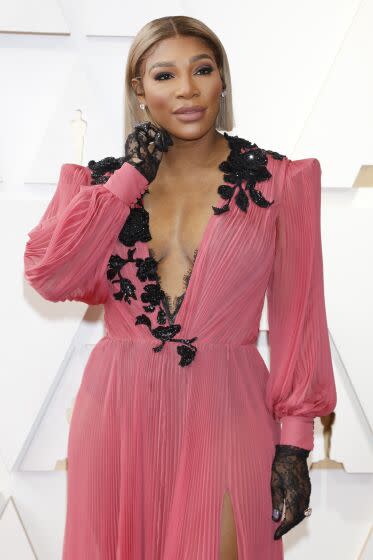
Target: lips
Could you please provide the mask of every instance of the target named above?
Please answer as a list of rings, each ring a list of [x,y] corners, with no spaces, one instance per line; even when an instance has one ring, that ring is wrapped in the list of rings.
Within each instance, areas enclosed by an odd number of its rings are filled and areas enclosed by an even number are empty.
[[[173,112],[177,114],[185,113],[189,113],[200,112],[205,110],[205,108],[201,106],[197,106],[189,107],[184,106]]]

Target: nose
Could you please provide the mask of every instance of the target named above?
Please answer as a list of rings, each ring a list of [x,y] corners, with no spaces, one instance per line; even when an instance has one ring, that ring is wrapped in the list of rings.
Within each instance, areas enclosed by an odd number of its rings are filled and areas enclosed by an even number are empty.
[[[195,80],[193,76],[188,73],[186,73],[178,79],[176,94],[177,97],[189,97],[199,93],[199,89],[198,88]]]

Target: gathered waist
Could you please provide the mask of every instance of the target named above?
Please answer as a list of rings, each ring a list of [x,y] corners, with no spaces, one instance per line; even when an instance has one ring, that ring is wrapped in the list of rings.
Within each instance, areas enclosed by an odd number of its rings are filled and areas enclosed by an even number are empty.
[[[143,365],[147,371],[157,371],[159,367],[163,371],[173,371],[173,365],[178,368],[187,366],[184,371],[195,371],[197,375],[201,375],[201,370],[206,377],[215,373],[227,371],[243,372],[246,377],[249,371],[261,378],[264,384],[269,372],[268,368],[255,342],[251,341],[244,344],[233,344],[225,342],[210,341],[201,339],[195,352],[190,360],[190,355],[180,343],[155,346],[153,340],[148,338],[116,337],[106,334],[96,344],[91,354],[92,358],[96,355],[101,356],[108,367],[111,362],[128,372],[133,366],[137,372]]]
[[[196,342],[199,348],[204,347],[220,347],[236,348],[240,349],[256,347],[257,345],[257,340],[250,341],[243,344],[236,344],[219,341],[215,341],[203,340],[201,339]],[[99,342],[107,340],[107,341],[120,343],[125,344],[133,344],[144,345],[148,346],[150,341],[150,343],[154,342],[154,339],[143,338],[119,337],[114,337],[111,335],[104,335]]]

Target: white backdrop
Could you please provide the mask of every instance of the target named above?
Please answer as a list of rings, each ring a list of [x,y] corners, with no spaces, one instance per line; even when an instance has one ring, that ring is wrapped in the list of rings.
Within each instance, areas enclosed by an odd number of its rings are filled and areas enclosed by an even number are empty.
[[[322,165],[322,231],[326,305],[338,397],[330,456],[341,468],[315,468],[325,455],[321,421],[315,421],[315,446],[310,456],[313,514],[284,536],[287,560],[373,560],[373,355],[371,351],[373,304],[372,224],[373,220],[373,32],[373,0],[283,0],[219,2],[207,1],[120,2],[116,0],[77,2],[70,0],[3,0],[0,12],[0,169],[1,287],[3,310],[0,387],[0,559],[5,560],[57,560],[61,557],[66,501],[66,452],[70,417],[83,369],[93,345],[103,334],[101,308],[73,302],[53,303],[44,300],[23,280],[23,253],[28,231],[37,223],[55,189],[60,166],[67,161],[86,165],[89,160],[122,154],[123,74],[129,46],[134,35],[148,20],[165,15],[189,15],[201,19],[217,33],[226,48],[231,67],[236,128],[232,132],[293,159],[317,157]],[[266,304],[263,310],[258,347],[268,365]]]

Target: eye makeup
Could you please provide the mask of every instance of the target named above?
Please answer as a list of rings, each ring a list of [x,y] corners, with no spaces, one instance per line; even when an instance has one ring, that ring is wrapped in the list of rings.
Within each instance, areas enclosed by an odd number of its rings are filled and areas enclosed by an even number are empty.
[[[202,66],[197,72],[206,71],[201,75],[207,75],[211,74],[214,70],[213,66],[207,65]],[[164,76],[173,75],[169,72],[159,72],[161,73],[157,73],[154,77],[155,80],[160,81],[169,81],[167,80],[163,80],[162,77]]]

